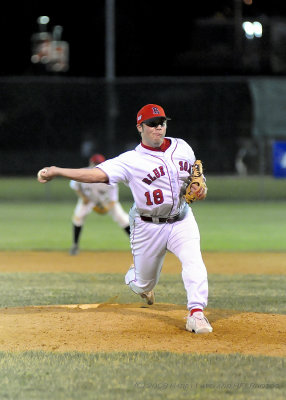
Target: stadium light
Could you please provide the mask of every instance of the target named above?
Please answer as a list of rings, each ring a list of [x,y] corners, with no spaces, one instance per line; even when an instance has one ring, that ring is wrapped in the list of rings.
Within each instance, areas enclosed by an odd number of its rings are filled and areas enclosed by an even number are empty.
[[[253,22],[253,23],[249,21],[245,21],[244,23],[243,21],[242,27],[245,33],[246,38],[249,39],[254,39],[254,37],[261,38],[262,36],[263,28],[262,30],[262,25],[260,22],[256,21]]]
[[[48,16],[40,16],[37,21],[39,25],[40,24],[45,25],[49,23],[50,20]]]

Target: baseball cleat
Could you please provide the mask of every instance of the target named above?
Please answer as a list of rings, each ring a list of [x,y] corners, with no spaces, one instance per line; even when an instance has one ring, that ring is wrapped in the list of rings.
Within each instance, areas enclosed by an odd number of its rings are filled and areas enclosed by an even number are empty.
[[[149,306],[150,305],[154,304],[155,301],[155,297],[154,292],[152,289],[151,291],[146,293],[140,294],[141,298],[143,298],[146,302]]]
[[[209,322],[202,312],[194,312],[193,316],[190,315],[187,317],[186,330],[197,333],[211,333],[213,330]]]
[[[74,244],[71,248],[70,251],[70,255],[76,255],[80,252],[79,251],[78,245]]]

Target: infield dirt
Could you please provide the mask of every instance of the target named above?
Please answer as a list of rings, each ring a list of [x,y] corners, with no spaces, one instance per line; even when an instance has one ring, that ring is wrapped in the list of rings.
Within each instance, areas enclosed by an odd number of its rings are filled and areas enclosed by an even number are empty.
[[[196,335],[185,330],[185,318],[187,314],[185,306],[161,303],[148,306],[141,302],[130,304],[115,304],[111,298],[108,302],[100,304],[87,304],[21,307],[0,309],[0,350],[11,351],[36,350],[57,351],[82,351],[87,352],[110,351],[168,351],[180,353],[237,353],[286,357],[286,315],[255,313],[213,309],[207,309],[206,314],[215,330],[212,334]],[[131,254],[127,252],[83,252],[74,258],[64,252],[1,252],[0,257],[0,272],[55,272],[124,273],[132,262]],[[285,253],[205,253],[204,258],[209,273],[232,274],[285,274]],[[180,273],[180,262],[171,254],[167,254],[162,273]]]

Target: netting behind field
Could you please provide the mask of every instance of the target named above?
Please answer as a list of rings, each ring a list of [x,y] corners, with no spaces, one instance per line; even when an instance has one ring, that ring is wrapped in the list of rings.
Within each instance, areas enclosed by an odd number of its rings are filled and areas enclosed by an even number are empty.
[[[56,165],[76,168],[86,166],[89,156],[95,152],[103,153],[108,158],[135,147],[140,139],[136,127],[136,114],[143,104],[152,103],[162,104],[171,120],[168,124],[167,136],[181,137],[191,145],[197,158],[203,160],[207,174],[250,176],[257,175],[273,175],[273,159],[272,148],[274,140],[283,133],[283,122],[285,118],[281,113],[286,106],[285,99],[283,87],[286,81],[282,77],[279,81],[269,79],[257,81],[246,77],[228,78],[224,77],[156,78],[118,78],[114,84],[108,84],[102,79],[46,77],[20,77],[0,79],[0,176],[23,176],[32,175],[44,165]],[[280,99],[280,109],[266,109],[273,98]],[[279,121],[279,130],[275,130]]]
[[[136,128],[136,114],[143,105],[149,103],[161,104],[172,119],[169,123],[167,135],[185,139],[193,148],[197,157],[206,160],[210,172],[215,173],[219,171],[230,173],[235,171],[235,160],[243,137],[251,137],[251,116],[250,97],[247,83],[244,79],[236,81],[211,78],[197,79],[161,78],[145,79],[120,79],[113,85],[106,84],[104,80],[61,78],[22,78],[0,80],[0,175],[29,175],[41,166],[51,164],[74,167],[84,166],[90,154],[95,151],[103,153],[109,158],[134,147],[140,141]]]

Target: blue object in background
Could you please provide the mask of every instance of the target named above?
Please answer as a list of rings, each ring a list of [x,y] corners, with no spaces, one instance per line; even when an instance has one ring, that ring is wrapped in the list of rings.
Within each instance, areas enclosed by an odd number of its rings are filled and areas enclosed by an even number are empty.
[[[273,173],[274,177],[281,178],[286,178],[286,142],[274,142],[273,145]]]

